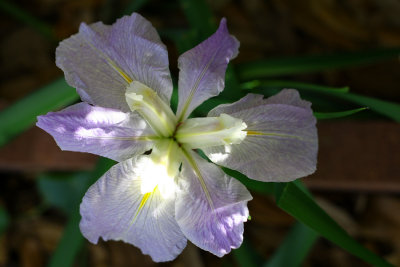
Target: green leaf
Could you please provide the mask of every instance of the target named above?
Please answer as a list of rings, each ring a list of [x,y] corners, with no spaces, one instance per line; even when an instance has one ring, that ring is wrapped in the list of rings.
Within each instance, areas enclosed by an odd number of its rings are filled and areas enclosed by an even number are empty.
[[[263,260],[262,259],[255,251],[252,247],[250,243],[244,239],[240,247],[237,249],[232,250],[233,255],[235,259],[239,266],[246,267],[255,267],[260,266]]]
[[[339,118],[349,116],[351,115],[367,109],[369,109],[366,107],[361,107],[363,108],[359,108],[345,111],[335,112],[314,112],[314,115],[318,120],[329,119]]]
[[[6,13],[10,15],[21,22],[29,26],[36,30],[48,39],[52,40],[56,40],[53,34],[53,31],[51,27],[45,23],[39,20],[16,5],[5,0],[0,0],[0,9],[1,9]]]
[[[247,90],[251,90],[259,88],[280,88],[278,89],[287,88],[292,88],[307,91],[315,92],[319,93],[322,92],[349,93],[349,87],[333,87],[313,84],[294,81],[276,80],[251,80],[253,81],[246,82],[241,84],[242,89]]]
[[[99,158],[96,167],[93,172],[90,173],[87,179],[85,178],[81,180],[76,180],[76,182],[81,182],[81,184],[75,187],[78,191],[74,194],[77,198],[69,202],[73,205],[68,208],[71,210],[69,219],[68,221],[62,237],[57,247],[48,264],[49,267],[68,267],[73,266],[75,259],[82,247],[84,240],[79,228],[80,215],[79,212],[79,204],[82,198],[89,187],[91,185],[101,177],[115,162],[105,158]]]
[[[121,15],[130,15],[134,12],[136,12],[142,8],[148,1],[149,0],[130,0],[128,4],[123,11]]]
[[[287,75],[303,73],[318,72],[326,70],[339,69],[347,67],[351,67],[371,64],[380,61],[391,59],[395,59],[400,53],[400,48],[383,48],[367,51],[338,53],[323,55],[314,55],[283,58],[272,58],[264,60],[244,63],[237,66],[237,71],[240,81],[246,81],[266,77]]]
[[[202,41],[214,34],[217,28],[217,24],[205,0],[180,0],[181,5],[187,19],[193,30],[189,31],[184,35],[176,36],[173,38],[178,48],[185,48],[183,52],[195,46]],[[209,111],[219,101],[223,103],[231,102],[235,101],[244,96],[234,71],[231,65],[228,65],[225,76],[225,90],[216,98],[205,102],[202,106],[197,109],[198,114],[204,115],[204,113]],[[200,34],[199,38],[194,38],[193,31],[199,32]]]
[[[36,91],[24,98],[18,101],[0,112],[0,147],[6,144],[11,138],[27,129],[37,121],[36,117],[46,113],[49,111],[59,109],[79,99],[79,97],[74,89],[67,84],[64,79],[60,79]]]
[[[92,174],[89,172],[79,172],[70,174],[68,173],[55,173],[43,174],[39,176],[38,183],[38,187],[39,191],[44,199],[47,203],[60,209],[64,211],[68,215],[72,212],[77,212],[70,207],[77,207],[80,202],[82,197],[87,189],[88,181]]]
[[[223,167],[222,166],[222,170],[227,174],[232,177],[236,178],[238,180],[250,190],[261,194],[269,195],[274,193],[274,183],[268,183],[254,180],[249,178],[243,174],[235,170],[230,169]]]
[[[301,264],[307,256],[319,236],[316,232],[305,225],[299,222],[297,222],[292,228],[278,248],[268,261],[264,266],[265,267],[290,266],[300,266]]]
[[[197,42],[201,41],[207,38],[216,31],[216,23],[212,13],[207,4],[204,0],[180,0],[181,6],[186,17],[189,23],[192,28],[197,30],[199,35]]]
[[[386,261],[365,248],[349,235],[328,215],[317,205],[313,199],[304,192],[302,190],[296,183],[291,182],[289,183],[276,183],[276,201],[278,206],[305,225],[309,227],[322,236],[363,260],[375,266],[393,266]]]
[[[6,210],[2,207],[0,207],[0,236],[5,232],[9,225],[10,221],[9,215],[8,214]]]
[[[375,112],[390,118],[400,123],[400,105],[396,103],[382,100],[374,98],[356,94],[352,93],[344,94],[339,94],[329,93],[329,95],[333,97],[351,102],[359,105],[366,106],[371,110]]]
[[[73,266],[76,257],[79,253],[84,243],[84,238],[80,232],[79,225],[80,215],[76,206],[71,212],[71,216],[68,221],[60,241],[48,264],[49,267],[68,267]]]
[[[284,81],[255,81],[251,88],[262,88],[260,89],[256,89],[253,91],[267,95],[272,95],[270,89],[274,89],[293,88],[297,89],[301,91],[308,91],[324,96],[329,97],[330,100],[343,100],[355,104],[367,107],[371,110],[375,112],[390,118],[400,123],[400,105],[396,103],[382,100],[357,94],[351,93],[347,93],[346,87],[336,89],[332,87],[328,87],[320,86],[312,84]],[[248,89],[251,84],[247,84]]]

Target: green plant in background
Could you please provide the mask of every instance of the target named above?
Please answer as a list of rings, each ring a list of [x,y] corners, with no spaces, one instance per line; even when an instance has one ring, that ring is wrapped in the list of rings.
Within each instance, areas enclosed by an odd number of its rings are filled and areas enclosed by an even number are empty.
[[[278,76],[303,72],[312,72],[376,62],[376,61],[395,57],[400,53],[400,49],[383,49],[358,53],[351,53],[335,55],[277,59],[254,62],[228,68],[225,92],[235,92],[231,94],[222,94],[216,99],[211,99],[196,109],[195,114],[205,114],[214,107],[222,103],[229,103],[239,99],[250,91],[260,93],[268,96],[285,87],[296,88],[311,100],[315,106],[327,99],[334,104],[330,107],[333,112],[314,112],[318,119],[340,118],[363,110],[367,107],[372,111],[388,117],[396,121],[400,121],[400,105],[347,92],[349,88],[335,88],[289,81],[275,80]],[[376,266],[391,266],[387,262],[360,245],[329,217],[316,203],[310,194],[299,181],[287,183],[264,183],[251,180],[236,171],[224,169],[226,173],[242,182],[251,191],[275,196],[277,205],[298,220],[274,255],[266,262],[264,266],[299,266],[318,236],[322,236],[365,261]],[[79,215],[78,204],[85,190],[113,164],[113,162],[101,159],[94,172],[54,178],[49,176],[39,179],[39,186],[43,195],[48,202],[61,208],[71,206],[68,223],[64,235],[56,252],[50,262],[50,266],[71,266],[82,245],[83,239],[78,228]],[[62,79],[38,91],[9,107],[0,113],[0,145],[4,145],[16,135],[28,128],[35,122],[36,116],[72,103],[78,99],[77,94]],[[180,50],[187,50],[214,32],[217,26],[206,4],[200,0],[181,0],[181,6],[191,26],[191,30],[183,33],[165,32],[164,36],[173,39]],[[233,251],[238,263],[243,266],[259,266],[261,261],[254,252],[250,244],[245,242],[240,248]],[[66,203],[59,203],[60,199],[52,197],[52,193],[66,187],[71,191],[71,199]],[[335,110],[335,100],[347,101],[353,108],[346,110]],[[33,23],[25,16],[19,16],[22,20],[41,30],[45,35],[49,30],[40,23]],[[18,10],[10,8],[2,2],[2,10],[12,10],[12,14],[18,14]]]

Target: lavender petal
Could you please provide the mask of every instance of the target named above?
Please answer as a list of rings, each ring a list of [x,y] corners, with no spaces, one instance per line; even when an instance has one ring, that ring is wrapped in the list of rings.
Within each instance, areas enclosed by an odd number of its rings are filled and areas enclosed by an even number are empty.
[[[100,106],[118,109],[122,111],[129,111],[125,98],[125,92],[128,85],[132,80],[139,81],[156,91],[165,101],[169,101],[172,90],[172,84],[168,67],[168,57],[166,48],[162,43],[155,29],[148,20],[135,13],[130,16],[123,17],[111,26],[105,25],[100,22],[89,25],[82,23],[78,33],[61,42],[56,51],[56,64],[64,71],[67,82],[72,86],[76,88],[83,101]]]
[[[247,221],[248,215],[247,202],[252,199],[251,195],[241,183],[223,173],[221,169],[213,164],[206,161],[193,152],[187,150],[186,159],[182,166],[182,176],[180,180],[181,191],[178,193],[176,203],[176,219],[182,231],[189,240],[199,247],[212,253],[220,257],[230,252],[231,248],[237,248],[241,245],[243,238],[244,222]]]
[[[183,249],[186,245],[186,238],[182,233],[174,217],[175,211],[175,196],[168,199],[163,199],[158,190],[154,190],[150,195],[144,195],[141,191],[141,178],[137,171],[138,165],[143,156],[133,158],[115,165],[94,184],[89,188],[82,201],[80,208],[82,219],[80,223],[80,228],[83,235],[92,243],[97,243],[100,236],[105,240],[121,240],[139,247],[143,253],[151,256],[153,260],[157,262],[173,260]]]
[[[209,38],[190,50],[180,56],[178,62],[178,66],[180,70],[179,79],[179,100],[177,114],[179,119],[182,121],[188,117],[193,110],[203,102],[208,99],[219,94],[224,88],[225,73],[229,60],[235,57],[238,52],[239,43],[236,38],[230,35],[228,31],[225,19],[222,19],[218,30]]]
[[[53,136],[55,140],[62,150],[76,151],[81,152],[88,152],[110,158],[117,161],[121,161],[151,149],[152,145],[151,139],[155,135],[145,121],[136,114],[122,112],[117,110],[91,106],[85,103],[79,103],[58,112],[51,112],[38,118],[37,126],[41,128]]]
[[[218,106],[214,110],[210,111],[209,116],[217,116],[222,113],[226,113],[236,118],[242,119],[247,125],[247,136],[240,144],[207,148],[203,150],[212,161],[220,165],[237,170],[255,180],[266,181],[287,182],[313,173],[316,168],[318,145],[318,139],[315,118],[310,107],[311,103],[301,100],[297,90],[285,89],[275,96],[265,99],[260,95],[249,94],[240,100],[232,104]]]

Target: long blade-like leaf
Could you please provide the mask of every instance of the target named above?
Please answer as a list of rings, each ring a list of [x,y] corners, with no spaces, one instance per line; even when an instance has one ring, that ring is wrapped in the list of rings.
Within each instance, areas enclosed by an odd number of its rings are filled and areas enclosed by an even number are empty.
[[[390,48],[372,50],[368,51],[354,52],[339,53],[324,55],[318,55],[304,56],[285,58],[273,58],[254,62],[244,63],[237,66],[237,71],[240,81],[248,81],[254,79],[259,79],[264,77],[279,76],[293,74],[316,72],[335,69],[371,64],[379,61],[396,58],[400,53],[400,48]]]
[[[6,210],[2,207],[0,207],[0,236],[5,232],[8,226],[10,221],[9,216]]]
[[[325,96],[329,96],[330,99],[335,100],[344,100],[351,103],[367,107],[371,110],[375,112],[388,117],[400,123],[400,105],[396,103],[387,101],[352,93],[349,93],[344,90],[336,89],[328,87],[320,86],[312,84],[292,82],[288,81],[257,81],[258,85],[250,88],[261,88],[253,91],[267,95],[271,95],[270,89],[274,89],[291,88],[297,89],[301,91],[308,91],[319,94]],[[247,87],[249,88],[249,83]]]
[[[202,0],[180,0],[181,6],[191,27],[192,28],[198,30],[200,40],[207,38],[213,33],[215,32],[216,28],[216,23],[210,10],[206,2]]]
[[[241,84],[242,89],[249,90],[253,90],[259,88],[288,88],[301,89],[306,91],[317,92],[324,92],[349,93],[349,87],[333,87],[320,85],[301,82],[296,81],[276,80],[251,80],[253,81],[246,82]]]
[[[235,259],[239,266],[244,267],[255,267],[260,266],[263,261],[262,259],[256,252],[249,242],[245,240],[244,239],[242,244],[238,249],[232,250]]]
[[[368,109],[369,108],[363,107],[361,108],[359,108],[345,111],[335,112],[314,112],[314,116],[319,120],[328,119],[340,118],[352,115],[361,111]]]
[[[8,107],[0,112],[0,147],[7,143],[12,138],[16,135],[29,128],[36,121],[36,117],[52,110],[56,110],[74,102],[79,99],[79,97],[75,90],[66,83],[64,79],[60,79],[38,90]]]
[[[30,14],[13,3],[9,1],[4,0],[0,0],[0,9],[1,9],[6,13],[10,15],[16,19],[22,22],[36,30],[40,33],[45,37],[51,40],[55,40],[55,38],[51,27],[47,24],[39,20],[35,17]]]
[[[276,184],[276,199],[277,205],[298,220],[319,234],[361,259],[375,266],[393,266],[390,264],[361,245],[344,230],[328,215],[319,207],[313,199],[300,189],[296,183],[291,182],[289,183],[281,183]]]
[[[74,205],[76,206],[71,207],[72,211],[68,221],[62,237],[56,249],[49,262],[48,267],[68,267],[73,266],[75,259],[82,247],[84,239],[79,229],[79,224],[80,218],[79,209],[78,205]],[[77,189],[76,199],[70,201],[74,203],[78,204],[82,198],[84,193],[87,190],[82,190],[82,187],[85,187],[86,189],[98,179],[115,163],[111,160],[104,158],[100,158],[98,162],[94,171],[90,175],[89,179],[82,179],[82,184],[76,187]],[[76,178],[76,173],[71,176]]]
[[[304,260],[313,246],[315,242],[319,236],[315,231],[311,229],[307,226],[299,222],[297,222],[292,228],[283,241],[279,247],[264,266],[265,267],[288,266],[301,266],[301,264]]]

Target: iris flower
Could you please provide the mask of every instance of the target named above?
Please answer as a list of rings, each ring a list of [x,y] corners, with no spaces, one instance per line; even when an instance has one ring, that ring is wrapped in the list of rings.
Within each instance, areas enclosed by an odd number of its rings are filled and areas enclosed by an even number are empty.
[[[143,253],[151,256],[154,261],[171,261],[179,255],[189,240],[199,247],[221,257],[242,244],[244,224],[249,215],[247,203],[252,197],[246,188],[237,180],[224,173],[220,166],[236,170],[255,180],[285,182],[313,173],[316,167],[317,137],[314,117],[309,102],[301,100],[296,90],[287,89],[265,100],[262,95],[249,94],[235,103],[217,106],[204,118],[188,118],[193,110],[206,100],[219,94],[224,88],[224,77],[228,62],[238,54],[239,41],[227,31],[226,20],[222,19],[218,29],[212,36],[179,57],[178,66],[180,70],[178,85],[179,100],[176,114],[170,109],[169,104],[173,88],[169,71],[167,50],[153,26],[138,13],[118,19],[111,27],[100,22],[89,25],[82,23],[78,33],[61,42],[56,51],[56,64],[64,71],[67,82],[76,89],[83,102],[68,107],[63,110],[38,117],[37,125],[52,135],[61,149],[66,150],[92,153],[112,159],[118,162],[87,190],[80,207],[81,219],[80,228],[83,235],[92,243],[97,243],[100,237],[106,240],[121,240],[139,247]],[[211,162],[198,155],[198,149],[202,150]]]

